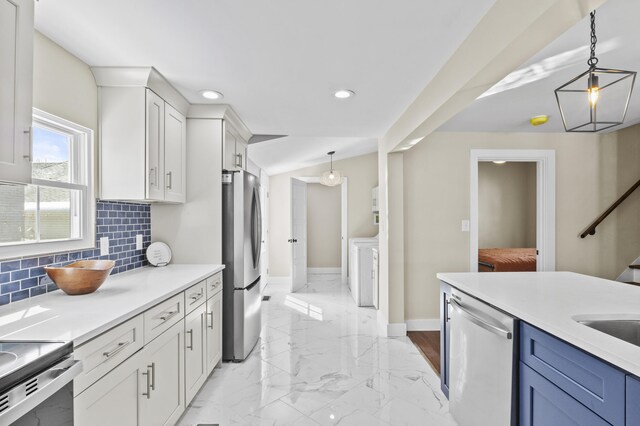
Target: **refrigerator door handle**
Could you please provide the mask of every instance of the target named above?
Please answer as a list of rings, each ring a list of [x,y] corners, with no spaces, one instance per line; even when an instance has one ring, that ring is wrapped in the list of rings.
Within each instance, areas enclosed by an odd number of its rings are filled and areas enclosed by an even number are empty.
[[[259,264],[261,255],[262,233],[262,218],[261,205],[261,201],[258,189],[256,187],[255,192],[256,199],[257,221],[257,236],[256,243],[257,251],[256,268]]]

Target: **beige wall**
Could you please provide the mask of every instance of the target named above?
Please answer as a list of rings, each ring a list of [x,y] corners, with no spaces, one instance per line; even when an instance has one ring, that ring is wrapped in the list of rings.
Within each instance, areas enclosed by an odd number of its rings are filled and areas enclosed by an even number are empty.
[[[37,31],[34,32],[34,107],[94,130],[97,138],[97,87],[92,73],[89,66]]]
[[[503,164],[496,164],[492,162],[479,162],[478,167],[478,222],[479,248],[496,248],[507,247],[513,248],[536,247],[536,163],[528,162],[511,162]]]
[[[554,149],[556,153],[556,234],[557,270],[564,270],[613,279],[624,270],[625,266],[640,254],[640,193],[635,194],[599,227],[596,235],[581,240],[578,235],[634,182],[640,177],[640,127],[636,126],[627,130],[607,135],[589,134],[562,134],[434,133],[407,153],[404,159],[405,205],[405,319],[438,319],[438,283],[436,272],[469,272],[469,234],[460,230],[461,220],[469,218],[469,157],[471,149]]]
[[[285,277],[290,275],[290,246],[287,241],[290,237],[290,177],[319,177],[328,167],[328,163],[277,175],[270,176],[270,235],[269,276],[274,277]],[[368,237],[375,236],[379,230],[374,224],[371,209],[371,190],[378,184],[377,165],[377,153],[335,161],[334,168],[342,172],[344,176],[348,177],[348,237]]]
[[[341,264],[341,186],[329,187],[315,183],[309,183],[307,187],[307,260],[309,268],[339,268]]]

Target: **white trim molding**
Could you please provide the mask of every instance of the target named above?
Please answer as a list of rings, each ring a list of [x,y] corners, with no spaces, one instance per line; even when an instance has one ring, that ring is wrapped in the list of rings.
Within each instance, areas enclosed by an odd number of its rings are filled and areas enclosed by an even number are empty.
[[[389,337],[399,337],[406,336],[407,334],[407,324],[405,323],[388,323],[386,329],[386,336]]]
[[[414,319],[406,320],[406,325],[407,331],[440,331],[440,321],[437,317],[436,319]]]
[[[537,271],[555,271],[556,252],[555,243],[555,215],[556,211],[555,204],[555,150],[538,150],[520,149],[492,150],[472,149],[470,153],[470,249],[469,257],[470,261],[469,267],[471,272],[478,272],[478,163],[492,161],[525,162],[535,162],[537,166],[537,221],[537,247],[538,251],[537,264]]]
[[[338,267],[325,267],[313,268],[309,267],[307,270],[309,275],[310,274],[341,274],[342,268]]]

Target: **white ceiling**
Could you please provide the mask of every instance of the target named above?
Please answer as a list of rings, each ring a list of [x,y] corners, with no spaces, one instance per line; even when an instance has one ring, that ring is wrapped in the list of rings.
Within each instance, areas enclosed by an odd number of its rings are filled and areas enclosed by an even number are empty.
[[[565,132],[553,90],[589,68],[586,62],[589,57],[590,25],[588,16],[541,51],[503,81],[479,98],[468,108],[453,118],[439,129],[443,131],[520,132]],[[640,71],[640,26],[637,21],[640,14],[640,0],[609,0],[596,11],[596,30],[598,39],[596,55],[599,59],[598,67]],[[636,82],[624,125],[610,129],[614,131],[640,122],[640,80]],[[550,115],[549,123],[535,128],[528,123],[533,115]]]
[[[371,140],[384,134],[421,91],[491,6],[495,0],[403,0],[399,1],[371,0],[275,0],[269,1],[203,0],[40,0],[36,5],[36,28],[91,66],[155,66],[192,103],[205,103],[198,93],[203,89],[214,89],[226,95],[222,102],[232,106],[254,134],[287,134],[290,138],[269,142],[252,150],[254,162],[263,167],[282,170],[304,164],[320,150],[335,149],[342,157],[371,150]],[[357,95],[351,100],[337,100],[331,95],[338,88],[353,89]]]

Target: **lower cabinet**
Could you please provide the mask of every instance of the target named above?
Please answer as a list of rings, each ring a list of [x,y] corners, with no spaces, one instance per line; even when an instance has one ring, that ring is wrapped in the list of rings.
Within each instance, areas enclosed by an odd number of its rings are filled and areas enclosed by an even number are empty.
[[[450,348],[450,333],[449,310],[449,299],[451,295],[451,289],[450,285],[444,282],[441,282],[440,287],[440,294],[439,298],[440,310],[440,367],[441,389],[445,396],[449,397],[449,382]]]
[[[185,408],[184,389],[184,376],[182,372],[184,322],[180,321],[88,388],[74,399],[74,424],[80,426],[144,425],[155,426],[175,424]]]
[[[206,348],[205,339],[206,313],[206,303],[204,303],[187,315],[185,322],[185,383],[186,403],[189,404],[208,376],[207,369],[205,352]]]
[[[207,375],[211,373],[215,367],[220,361],[222,357],[222,293],[221,291],[216,294],[207,300],[206,307],[206,343],[207,347],[206,354],[206,363]]]
[[[640,426],[640,379],[633,376],[627,375],[626,380],[626,426]]]
[[[555,426],[578,425],[610,425],[607,422],[559,388],[523,363],[520,363],[520,426]]]

